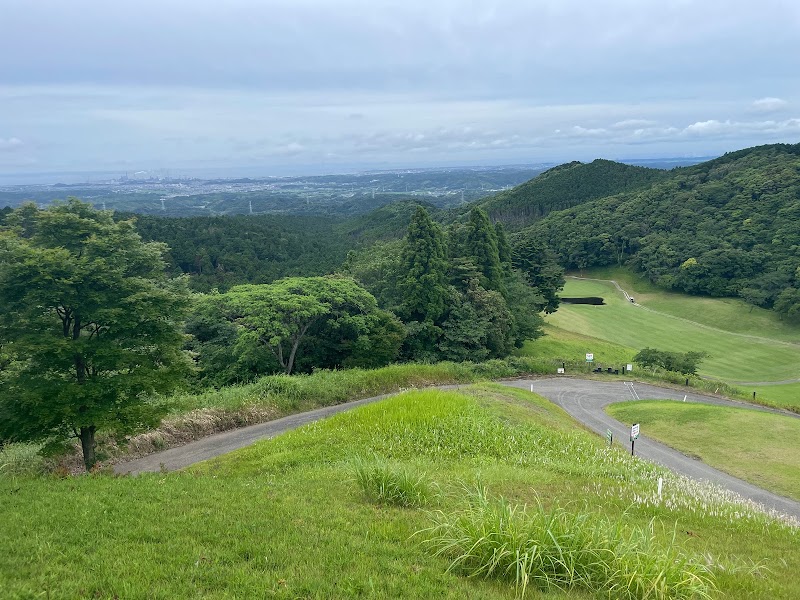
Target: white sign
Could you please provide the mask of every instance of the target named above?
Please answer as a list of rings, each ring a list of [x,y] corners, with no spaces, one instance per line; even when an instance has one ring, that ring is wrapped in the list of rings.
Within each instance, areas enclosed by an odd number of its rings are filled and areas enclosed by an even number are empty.
[[[592,362],[594,357],[593,353],[586,353],[586,362]]]
[[[633,365],[631,364],[627,364],[627,371],[631,372],[633,369]]]
[[[556,369],[558,374],[563,374],[565,373],[565,369],[560,367]]]
[[[633,424],[631,428],[631,435],[630,433],[631,440],[635,440],[638,439],[639,435],[640,427],[638,423],[637,424]]]

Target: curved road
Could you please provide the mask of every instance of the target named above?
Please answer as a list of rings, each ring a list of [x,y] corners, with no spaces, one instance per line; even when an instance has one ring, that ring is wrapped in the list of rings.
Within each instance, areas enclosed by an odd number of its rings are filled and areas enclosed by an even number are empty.
[[[611,403],[641,398],[682,400],[686,396],[690,401],[778,413],[798,419],[800,415],[719,398],[632,382],[586,380],[560,377],[560,378],[502,381],[504,385],[530,390],[553,401],[590,429],[602,435],[610,428],[616,440],[629,440],[629,427],[615,420],[604,412],[604,407]],[[177,447],[134,460],[117,464],[113,468],[117,474],[130,474],[176,470],[235,450],[323,418],[394,395],[387,394],[310,411],[259,424],[214,435]],[[636,442],[636,454],[695,479],[709,481],[731,490],[744,497],[785,515],[800,519],[800,503],[767,491],[706,465],[658,442],[642,436]],[[459,386],[452,385],[440,389],[453,389]]]
[[[688,401],[750,409],[784,415],[793,418],[800,418],[797,414],[709,396],[653,386],[634,382],[585,380],[566,378],[506,381],[502,384],[529,390],[547,398],[564,409],[577,420],[603,436],[609,428],[612,432],[615,440],[623,440],[627,445],[631,426],[621,423],[605,413],[604,408],[610,403],[640,399],[666,399],[683,400],[685,395]],[[800,503],[767,491],[716,469],[697,459],[691,458],[659,442],[640,436],[635,445],[636,455],[653,461],[694,479],[712,482],[777,512],[800,520]]]

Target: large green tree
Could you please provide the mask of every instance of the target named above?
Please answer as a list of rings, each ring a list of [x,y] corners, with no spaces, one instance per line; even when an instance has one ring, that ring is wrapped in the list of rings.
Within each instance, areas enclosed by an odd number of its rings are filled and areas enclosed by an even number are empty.
[[[103,429],[124,433],[155,423],[159,416],[148,396],[174,388],[189,365],[183,350],[182,322],[188,302],[185,281],[165,279],[163,255],[167,248],[161,243],[143,243],[130,220],[115,222],[110,212],[100,212],[74,198],[41,211],[29,203],[12,212],[0,234],[0,346],[9,348],[13,361],[0,375],[0,438],[23,441],[43,440],[56,445],[72,437],[80,439],[86,469],[96,464],[96,431]]]
[[[349,329],[346,337],[359,351],[368,353],[370,327],[385,326],[385,319],[377,318],[378,309],[376,300],[370,293],[356,284],[351,278],[335,276],[301,278],[297,277],[283,279],[271,284],[235,286],[226,293],[219,296],[220,306],[227,319],[239,326],[239,335],[242,340],[262,344],[267,347],[287,374],[293,371],[301,344],[312,329],[326,322],[330,328]]]

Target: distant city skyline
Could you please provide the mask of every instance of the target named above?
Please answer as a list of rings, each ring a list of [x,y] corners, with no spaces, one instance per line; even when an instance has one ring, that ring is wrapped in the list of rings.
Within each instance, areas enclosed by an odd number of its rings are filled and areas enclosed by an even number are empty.
[[[5,32],[0,39],[0,183],[52,173],[118,172],[162,169],[259,175],[310,175],[375,169],[553,163],[575,160],[713,156],[753,145],[800,142],[800,3],[787,0],[688,0],[587,2],[575,0],[498,1],[482,0],[373,1],[353,0],[231,0],[223,4],[206,0],[72,1],[0,0]]]

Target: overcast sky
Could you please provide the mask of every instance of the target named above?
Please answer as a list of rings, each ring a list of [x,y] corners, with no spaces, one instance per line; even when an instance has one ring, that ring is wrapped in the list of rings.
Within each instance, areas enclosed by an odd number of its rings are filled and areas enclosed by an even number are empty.
[[[64,171],[257,167],[263,174],[336,172],[344,169],[479,164],[506,164],[637,157],[706,156],[763,143],[800,141],[800,3],[796,0],[397,0],[213,0],[69,0],[0,0],[0,174]]]

